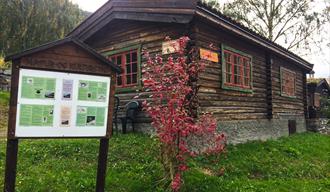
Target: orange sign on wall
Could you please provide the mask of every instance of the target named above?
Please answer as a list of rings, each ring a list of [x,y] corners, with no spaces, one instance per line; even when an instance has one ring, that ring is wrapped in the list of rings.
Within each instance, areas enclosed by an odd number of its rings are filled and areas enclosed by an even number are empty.
[[[200,51],[200,58],[206,60],[214,62],[219,62],[218,52],[217,54],[216,52],[201,48]]]

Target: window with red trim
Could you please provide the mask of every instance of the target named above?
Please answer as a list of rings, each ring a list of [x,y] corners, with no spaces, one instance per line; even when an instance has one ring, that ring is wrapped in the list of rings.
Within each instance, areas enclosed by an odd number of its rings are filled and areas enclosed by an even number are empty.
[[[122,74],[118,75],[117,78],[117,87],[130,87],[137,86],[138,84],[138,52],[137,50],[133,50],[131,51],[125,52],[113,55],[110,56],[109,59],[116,64],[121,67],[123,71]]]
[[[282,95],[287,96],[294,97],[295,95],[295,87],[296,77],[296,73],[286,69],[282,68],[281,69],[281,87]]]
[[[224,50],[224,66],[225,64],[224,73],[225,76],[224,81],[224,85],[226,86],[245,89],[250,89],[252,88],[251,83],[251,58],[248,57],[238,53],[228,50]]]

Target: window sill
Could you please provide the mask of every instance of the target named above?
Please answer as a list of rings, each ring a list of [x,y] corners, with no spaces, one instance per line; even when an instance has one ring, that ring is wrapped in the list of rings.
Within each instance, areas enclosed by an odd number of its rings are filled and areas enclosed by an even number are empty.
[[[253,90],[252,89],[238,88],[240,87],[230,86],[224,84],[222,87],[222,89],[226,90],[237,91],[250,94],[253,94]]]
[[[137,85],[139,86],[127,87],[116,87],[116,91],[115,92],[116,94],[119,93],[117,94],[122,93],[130,93],[137,92],[141,91],[142,87],[142,86]]]
[[[281,96],[284,97],[288,98],[295,99],[298,97],[296,96],[289,96],[285,94],[281,93]]]

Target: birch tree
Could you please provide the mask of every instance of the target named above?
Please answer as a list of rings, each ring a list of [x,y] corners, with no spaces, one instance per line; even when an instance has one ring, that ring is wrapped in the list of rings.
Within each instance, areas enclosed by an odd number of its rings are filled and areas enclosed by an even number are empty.
[[[297,50],[310,49],[312,43],[318,43],[320,39],[314,37],[320,34],[322,27],[326,22],[325,18],[326,14],[322,13],[322,11],[315,11],[315,5],[312,0],[235,0],[231,2],[225,3],[221,9],[224,14],[231,17],[265,37],[284,46],[290,50]]]

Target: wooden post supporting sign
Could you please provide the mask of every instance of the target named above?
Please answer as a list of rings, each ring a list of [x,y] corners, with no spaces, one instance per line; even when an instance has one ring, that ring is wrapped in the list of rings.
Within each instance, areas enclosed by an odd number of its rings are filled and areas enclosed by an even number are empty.
[[[96,192],[104,192],[105,186],[106,175],[107,165],[108,152],[109,144],[109,139],[105,138],[104,139],[100,139],[99,154],[97,175],[96,188]]]
[[[15,190],[16,173],[17,167],[18,146],[18,139],[8,139],[7,142],[7,146],[6,155],[7,153],[6,159],[5,178],[4,192],[14,192]]]

